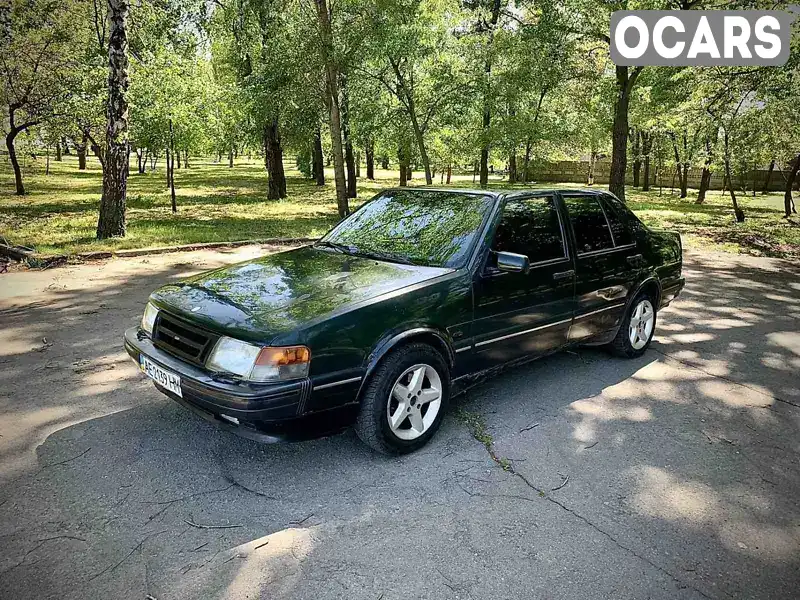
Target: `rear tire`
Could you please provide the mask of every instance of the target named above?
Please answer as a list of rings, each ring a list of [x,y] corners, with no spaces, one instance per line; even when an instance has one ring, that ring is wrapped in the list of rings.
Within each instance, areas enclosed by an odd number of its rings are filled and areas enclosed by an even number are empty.
[[[355,426],[355,430],[359,438],[370,447],[384,454],[402,454],[415,451],[427,443],[439,428],[449,403],[450,389],[450,375],[448,366],[441,354],[429,345],[422,343],[412,343],[395,350],[385,357],[370,377],[362,394],[360,411]]]
[[[638,295],[630,305],[625,315],[615,338],[609,345],[609,349],[615,355],[627,358],[636,358],[643,355],[648,348],[654,335],[656,323],[656,311],[653,299],[646,292]]]

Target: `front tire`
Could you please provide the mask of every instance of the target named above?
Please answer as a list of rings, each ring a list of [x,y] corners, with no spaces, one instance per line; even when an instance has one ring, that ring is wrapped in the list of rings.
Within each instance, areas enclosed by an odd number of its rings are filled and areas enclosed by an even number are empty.
[[[615,338],[609,345],[613,354],[628,358],[635,358],[644,354],[652,341],[654,335],[656,322],[656,310],[653,303],[653,299],[647,294],[639,294],[631,304],[622,322]]]
[[[356,433],[365,444],[382,453],[389,454],[400,454],[412,452],[426,444],[439,428],[449,403],[450,387],[450,374],[447,364],[439,352],[427,344],[412,343],[391,352],[378,366],[367,383],[363,393],[359,415],[355,427]]]

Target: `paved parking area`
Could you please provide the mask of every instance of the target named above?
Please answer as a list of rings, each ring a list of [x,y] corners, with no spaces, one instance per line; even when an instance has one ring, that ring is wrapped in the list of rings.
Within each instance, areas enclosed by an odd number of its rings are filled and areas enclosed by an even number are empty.
[[[628,362],[588,348],[565,352],[513,370],[473,389],[460,399],[431,445],[411,456],[390,459],[370,453],[351,433],[301,444],[265,446],[221,432],[156,392],[140,375],[121,347],[121,332],[139,319],[148,291],[171,279],[270,250],[251,246],[233,251],[162,255],[0,276],[0,598],[365,598],[797,598],[800,575],[800,269],[785,261],[724,254],[689,254],[686,259],[687,288],[681,299],[659,316],[656,340],[644,357]]]

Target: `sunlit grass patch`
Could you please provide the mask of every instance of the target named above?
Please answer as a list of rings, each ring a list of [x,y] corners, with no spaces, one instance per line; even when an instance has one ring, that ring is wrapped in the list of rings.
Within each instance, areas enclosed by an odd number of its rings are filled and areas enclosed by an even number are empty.
[[[75,156],[65,156],[63,162],[50,161],[51,175],[44,175],[44,160],[25,158],[25,180],[28,196],[14,196],[13,176],[8,162],[0,162],[0,233],[15,243],[34,247],[43,254],[54,254],[282,237],[317,237],[338,221],[332,170],[326,169],[326,186],[318,187],[286,162],[288,198],[274,202],[266,199],[267,178],[261,159],[237,158],[234,168],[208,159],[192,159],[189,169],[176,170],[177,214],[172,214],[162,158],[155,171],[140,175],[133,168],[128,185],[127,237],[101,241],[95,239],[98,206],[102,187],[102,174],[95,158],[89,158],[87,171],[79,171]],[[627,203],[648,226],[676,230],[682,233],[685,246],[786,256],[800,256],[800,223],[784,219],[782,194],[739,196],[748,219],[742,224],[735,223],[729,197],[712,190],[703,205],[696,205],[696,190],[690,190],[689,198],[681,199],[668,188],[656,188],[647,193],[628,187]],[[353,209],[384,188],[398,186],[397,171],[375,169],[376,180],[358,179],[358,198],[350,201]],[[580,184],[509,184],[498,174],[492,174],[489,183],[491,189],[515,189],[584,187]],[[454,172],[451,187],[477,188],[471,173]],[[424,174],[416,170],[409,185],[424,185]],[[435,173],[433,185],[446,187],[439,173]]]

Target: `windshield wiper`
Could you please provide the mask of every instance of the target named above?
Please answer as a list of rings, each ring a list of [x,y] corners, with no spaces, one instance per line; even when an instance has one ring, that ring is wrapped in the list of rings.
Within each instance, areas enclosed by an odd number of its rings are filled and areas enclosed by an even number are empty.
[[[353,247],[338,243],[325,240],[316,242],[313,247],[321,247],[330,248],[344,254],[352,255],[356,253],[357,249]]]
[[[377,250],[363,250],[357,247],[338,243],[326,240],[322,240],[314,244],[315,247],[321,247],[330,248],[341,253],[356,256],[381,260],[409,265],[415,265],[418,264],[406,257],[398,254]]]
[[[360,250],[356,253],[360,256],[392,262],[409,265],[416,265],[417,263],[404,256],[389,252],[374,250],[364,251]]]

